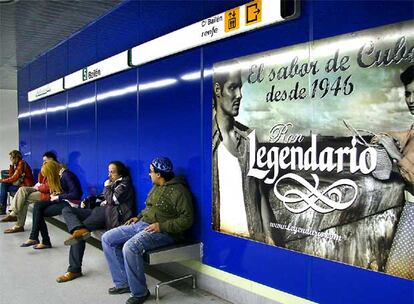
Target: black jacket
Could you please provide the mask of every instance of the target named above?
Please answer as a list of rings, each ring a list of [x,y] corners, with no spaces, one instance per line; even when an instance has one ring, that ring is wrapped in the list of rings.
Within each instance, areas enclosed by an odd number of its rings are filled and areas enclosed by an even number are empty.
[[[130,177],[122,177],[122,179],[116,181],[109,186],[105,187],[103,192],[103,196],[106,201],[106,208],[105,215],[106,228],[108,230],[123,224],[135,214],[135,196]]]

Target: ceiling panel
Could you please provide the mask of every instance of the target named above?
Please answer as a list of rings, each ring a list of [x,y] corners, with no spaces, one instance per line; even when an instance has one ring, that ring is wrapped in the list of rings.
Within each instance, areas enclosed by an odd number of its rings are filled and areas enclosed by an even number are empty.
[[[17,85],[16,76],[16,71],[46,51],[52,48],[62,41],[81,29],[119,4],[123,0],[16,0],[12,1],[8,0],[0,0],[0,89],[9,89],[16,90]]]

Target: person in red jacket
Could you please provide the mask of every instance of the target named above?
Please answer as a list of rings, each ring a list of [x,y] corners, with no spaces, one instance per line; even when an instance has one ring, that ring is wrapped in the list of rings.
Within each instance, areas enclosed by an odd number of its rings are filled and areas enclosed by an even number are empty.
[[[10,209],[11,213],[0,221],[1,222],[17,222],[14,229],[7,229],[4,233],[10,233],[19,232],[23,231],[23,228],[25,223],[28,207],[29,204],[34,203],[40,201],[50,201],[50,191],[48,183],[46,178],[39,171],[38,179],[38,183],[32,187],[20,187],[16,193],[13,200]],[[43,164],[50,160],[58,161],[55,153],[51,151],[48,151],[43,154]],[[27,242],[22,244],[22,247],[26,247],[32,245],[36,244],[33,242],[29,244]]]
[[[9,170],[8,178],[0,179],[0,215],[6,214],[7,200],[7,196],[8,192],[12,192],[17,191],[20,186],[33,186],[34,180],[31,167],[22,159],[22,155],[20,151],[14,150],[9,153],[11,164]]]

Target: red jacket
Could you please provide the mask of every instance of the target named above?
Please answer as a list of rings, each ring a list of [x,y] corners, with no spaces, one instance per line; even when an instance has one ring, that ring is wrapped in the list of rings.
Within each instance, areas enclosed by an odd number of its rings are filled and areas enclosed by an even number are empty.
[[[50,199],[50,190],[46,177],[43,176],[41,172],[39,172],[38,179],[38,181],[40,184],[37,189],[41,194],[41,201],[49,201]]]
[[[25,176],[23,182],[20,186],[33,186],[34,182],[34,180],[31,167],[23,160],[19,160],[19,162],[15,165],[10,165],[9,172],[9,177],[4,179],[0,180],[0,182],[5,183],[11,183],[9,184],[16,182],[21,176],[23,172],[25,172]]]

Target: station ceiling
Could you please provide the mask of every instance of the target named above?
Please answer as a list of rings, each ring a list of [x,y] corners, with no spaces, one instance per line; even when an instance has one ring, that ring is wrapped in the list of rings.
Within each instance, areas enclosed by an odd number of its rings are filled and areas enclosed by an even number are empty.
[[[107,12],[123,0],[0,0],[0,89],[17,90],[17,70],[21,68],[49,49],[53,48],[57,44]]]

